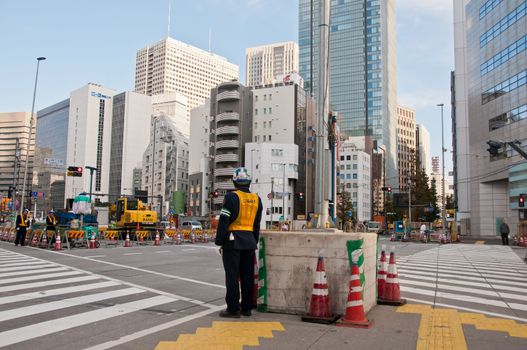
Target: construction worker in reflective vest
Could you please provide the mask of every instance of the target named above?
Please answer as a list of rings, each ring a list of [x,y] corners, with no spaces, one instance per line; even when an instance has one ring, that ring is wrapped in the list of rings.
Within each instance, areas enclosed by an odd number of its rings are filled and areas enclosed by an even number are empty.
[[[24,246],[25,244],[25,238],[27,230],[28,227],[30,222],[29,217],[29,211],[30,210],[26,209],[24,211],[17,216],[16,223],[16,231],[15,246],[19,245]]]
[[[57,220],[54,214],[54,209],[50,210],[46,218],[46,230],[47,232],[51,232],[51,231],[55,233],[56,229]],[[55,235],[53,235],[50,243],[53,244],[54,244],[55,240]]]
[[[251,178],[246,168],[236,168],[232,180],[236,190],[226,194],[220,215],[215,242],[220,248],[225,272],[226,286],[226,297],[227,309],[220,312],[219,317],[239,318],[240,314],[250,317],[253,306],[254,276],[254,266],[255,252],[259,238],[260,222],[263,208],[261,200],[257,194],[251,193],[249,189]],[[240,282],[241,284],[241,305],[240,302]]]

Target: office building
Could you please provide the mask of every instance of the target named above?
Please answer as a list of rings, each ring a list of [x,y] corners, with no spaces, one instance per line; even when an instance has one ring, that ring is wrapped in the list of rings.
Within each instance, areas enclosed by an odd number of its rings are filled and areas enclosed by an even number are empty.
[[[369,154],[358,148],[352,139],[344,139],[340,142],[339,153],[339,170],[338,174],[339,192],[348,191],[358,222],[368,221],[372,219],[371,176],[371,158]]]
[[[85,86],[71,92],[68,122],[66,166],[91,167],[97,168],[92,180],[92,191],[95,201],[107,202],[109,190],[109,175],[112,170],[110,160],[113,101],[115,91],[97,84],[90,83]],[[65,180],[65,199],[71,199],[83,192],[88,193],[90,189],[90,179],[89,172],[85,168],[82,177],[75,177],[67,176]]]
[[[29,148],[29,154],[27,153],[28,145],[31,113],[25,112],[9,112],[0,114],[0,193],[4,196],[12,195],[12,198],[21,197],[21,192],[23,188],[25,167],[27,162],[28,169],[26,185],[26,190],[30,192],[32,182],[34,154],[35,150],[35,140],[36,120],[34,121]],[[29,198],[26,206],[31,203]],[[19,199],[17,203],[17,208],[20,203]],[[26,195],[26,198],[31,197]]]
[[[416,151],[416,137],[415,112],[409,108],[398,106],[397,109],[397,145],[398,155],[399,189],[402,191],[407,191],[409,187],[409,181],[416,168],[414,168],[417,156]]]
[[[179,92],[187,98],[187,117],[191,109],[202,104],[204,100],[210,96],[210,90],[220,83],[239,78],[239,70],[238,66],[229,62],[223,57],[187,44],[169,37],[168,37],[136,52],[135,91],[147,95],[155,95],[173,92]]]
[[[152,96],[151,95],[152,111],[152,115],[160,116],[162,115],[171,117],[175,126],[181,133],[187,137],[190,137],[190,120],[187,111],[188,100],[184,95],[178,92],[171,92]]]
[[[417,162],[426,175],[430,176],[431,172],[431,168],[430,161],[431,157],[430,152],[430,135],[426,127],[422,124],[416,124],[416,129],[415,134],[416,138],[415,142],[416,148],[416,154]]]
[[[504,218],[511,228],[511,234],[515,234],[518,221],[524,211],[517,207],[519,195],[527,192],[527,184],[517,182],[519,176],[526,176],[527,172],[513,166],[527,161],[508,145],[491,154],[487,151],[489,141],[517,141],[520,147],[527,150],[527,42],[527,0],[496,1],[482,0],[464,0],[454,7],[455,28],[456,64],[452,80],[455,159],[455,186],[457,198],[458,216],[462,232],[470,235],[493,236],[499,234],[497,228]],[[511,171],[516,175],[511,179]]]
[[[124,92],[113,96],[113,109],[111,125],[111,139],[110,158],[111,170],[109,174],[109,198],[110,202],[115,202],[120,195],[134,195],[134,181],[133,174],[134,168],[140,167],[142,162],[143,154],[149,143],[150,136],[148,131],[150,127],[152,108],[151,97],[133,92]],[[89,175],[88,170],[85,175]]]
[[[341,134],[349,136],[370,136],[384,146],[386,153],[387,180],[389,186],[398,187],[397,157],[396,72],[395,1],[374,1],[350,0],[350,1],[331,1],[329,64],[329,96],[330,108],[339,113],[339,123]],[[305,89],[317,97],[318,61],[319,42],[318,35],[319,25],[318,0],[299,0],[299,20],[300,74],[305,80]]]
[[[291,41],[289,42],[279,43],[249,48],[246,49],[246,85],[251,87],[260,85],[275,84],[277,75],[284,75],[298,72],[298,44]]]

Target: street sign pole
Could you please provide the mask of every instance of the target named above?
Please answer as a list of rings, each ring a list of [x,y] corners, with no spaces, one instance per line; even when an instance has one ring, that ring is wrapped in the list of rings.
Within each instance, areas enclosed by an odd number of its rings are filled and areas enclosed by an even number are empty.
[[[94,171],[97,171],[98,169],[94,167],[88,166],[84,167],[90,170],[90,189],[89,196],[90,202],[91,204],[92,196],[92,180]]]

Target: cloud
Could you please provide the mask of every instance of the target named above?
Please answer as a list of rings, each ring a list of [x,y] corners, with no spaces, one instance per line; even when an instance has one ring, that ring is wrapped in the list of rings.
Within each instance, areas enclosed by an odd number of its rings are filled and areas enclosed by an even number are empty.
[[[443,15],[446,13],[453,13],[453,5],[452,0],[398,0],[397,5],[400,10],[416,12],[424,12],[423,14]],[[460,0],[453,0],[458,1]]]

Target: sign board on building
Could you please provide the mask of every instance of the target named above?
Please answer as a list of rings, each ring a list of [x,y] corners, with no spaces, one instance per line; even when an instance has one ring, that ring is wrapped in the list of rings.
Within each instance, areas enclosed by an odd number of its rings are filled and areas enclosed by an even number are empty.
[[[305,215],[297,215],[297,220],[305,220]]]

